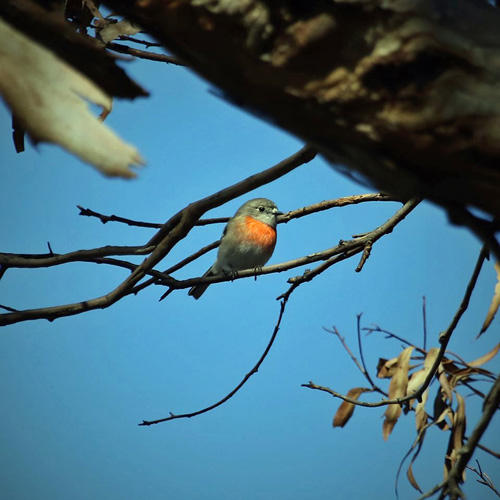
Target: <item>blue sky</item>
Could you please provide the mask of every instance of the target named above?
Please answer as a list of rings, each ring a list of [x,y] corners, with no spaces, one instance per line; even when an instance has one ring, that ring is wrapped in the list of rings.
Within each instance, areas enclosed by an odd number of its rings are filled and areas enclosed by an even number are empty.
[[[21,323],[3,329],[0,338],[2,429],[0,433],[0,491],[8,499],[277,499],[367,498],[393,498],[395,469],[414,438],[414,416],[402,417],[386,444],[382,439],[382,409],[358,409],[345,429],[332,429],[331,420],[340,402],[327,395],[299,387],[310,380],[342,392],[365,383],[336,338],[322,330],[335,324],[354,351],[356,347],[356,314],[363,312],[363,322],[381,325],[420,345],[422,337],[421,296],[427,296],[428,346],[437,345],[437,335],[447,327],[459,303],[481,246],[466,230],[451,226],[440,210],[425,202],[388,236],[377,242],[362,273],[353,272],[359,260],[347,260],[300,288],[291,297],[276,344],[257,375],[229,402],[212,412],[189,420],[179,420],[147,428],[136,426],[141,421],[199,409],[220,399],[242,379],[259,357],[271,334],[280,310],[275,298],[287,289],[286,280],[302,270],[212,286],[198,302],[181,290],[158,302],[164,290],[155,286],[108,309],[57,320]],[[303,146],[300,141],[236,109],[209,92],[210,86],[182,68],[148,62],[127,63],[127,70],[152,94],[150,99],[116,102],[107,123],[140,149],[148,164],[134,181],[108,179],[54,146],[41,145],[16,155],[10,138],[10,118],[3,105],[0,109],[0,157],[2,169],[0,188],[0,248],[6,252],[46,253],[48,241],[56,253],[111,244],[143,244],[153,232],[78,216],[76,205],[129,218],[161,222],[192,201],[208,195],[280,161]],[[88,299],[108,292],[128,275],[125,271],[88,264],[72,264],[60,268],[8,271],[0,283],[0,303],[21,309]],[[281,225],[272,264],[334,246],[340,239],[371,230],[392,215],[398,204],[378,203],[337,209]],[[327,199],[374,190],[352,183],[318,158],[279,180],[213,211],[213,216],[229,216],[249,197],[271,197],[284,212]],[[489,351],[498,342],[498,318],[481,340],[473,341],[485,315],[496,283],[492,263],[486,264],[467,312],[450,343],[450,349],[471,360]],[[440,481],[448,434],[432,430],[413,470],[425,492]],[[220,236],[223,226],[196,227],[159,267],[164,268]],[[374,371],[378,358],[396,356],[402,348],[397,342],[372,336],[364,340],[366,362]],[[199,276],[213,263],[213,252],[178,273],[179,278]],[[469,474],[466,489],[471,498],[495,498]],[[499,477],[499,463],[483,453],[475,454],[490,477]],[[485,445],[499,451],[498,416],[486,434]],[[475,398],[467,398],[471,431],[479,414]],[[417,498],[403,475],[400,481],[401,498]],[[484,367],[498,373],[500,364],[497,358]]]

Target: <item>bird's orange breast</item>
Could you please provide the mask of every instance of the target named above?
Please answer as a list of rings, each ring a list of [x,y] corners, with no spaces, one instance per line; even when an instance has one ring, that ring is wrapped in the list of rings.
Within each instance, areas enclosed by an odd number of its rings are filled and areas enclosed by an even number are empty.
[[[250,242],[265,248],[274,248],[276,241],[276,229],[250,216],[245,216],[245,238]]]

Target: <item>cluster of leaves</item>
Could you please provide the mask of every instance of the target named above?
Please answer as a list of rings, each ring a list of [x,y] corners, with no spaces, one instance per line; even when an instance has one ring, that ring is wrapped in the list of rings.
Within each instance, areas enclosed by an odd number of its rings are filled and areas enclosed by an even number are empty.
[[[444,470],[445,478],[456,460],[463,445],[466,428],[465,398],[460,394],[459,389],[467,389],[484,399],[486,395],[474,385],[486,379],[492,383],[496,375],[480,366],[493,359],[500,349],[500,343],[488,353],[475,360],[467,362],[455,355],[455,360],[444,357],[439,365],[435,378],[440,383],[435,393],[432,409],[426,408],[430,389],[426,389],[419,400],[413,399],[401,405],[389,405],[384,413],[383,436],[386,441],[402,413],[407,414],[414,411],[417,437],[411,448],[410,453],[415,450],[407,470],[407,476],[413,487],[422,493],[413,473],[412,466],[422,447],[427,430],[434,426],[443,431],[451,431],[446,452]],[[439,348],[431,348],[428,352],[414,346],[409,346],[402,351],[398,357],[387,360],[380,357],[377,369],[377,377],[389,379],[388,399],[401,398],[414,393],[421,386],[438,355]],[[338,423],[341,418],[340,408],[335,417]],[[411,360],[418,361],[417,365],[410,365]],[[420,353],[416,356],[412,356],[415,350]]]
[[[344,427],[352,417],[356,406],[376,407],[400,400],[399,404],[387,404],[382,429],[383,439],[387,440],[401,415],[407,415],[414,413],[417,436],[401,463],[398,475],[406,459],[411,456],[410,462],[406,472],[409,483],[422,494],[423,492],[413,472],[413,466],[422,448],[428,430],[432,427],[449,432],[448,444],[444,456],[444,481],[454,466],[467,439],[466,432],[466,391],[485,400],[487,396],[483,391],[484,382],[491,386],[495,381],[496,375],[482,366],[496,356],[500,350],[500,343],[483,356],[471,361],[467,361],[455,353],[446,351],[446,355],[440,357],[440,349],[435,347],[426,350],[389,331],[376,326],[361,328],[358,320],[358,338],[361,357],[361,364],[352,353],[336,328],[330,331],[338,337],[370,385],[370,387],[355,387],[349,390],[345,398],[329,388],[318,386],[310,382],[306,387],[322,390],[343,399],[333,418],[333,427]],[[389,359],[379,358],[376,370],[376,378],[390,380],[387,391],[375,384],[365,366],[362,351],[360,329],[368,334],[380,333],[389,338],[395,339],[406,346],[398,356]],[[438,384],[431,402],[431,388],[426,388],[419,396],[417,392],[438,362],[433,378]],[[375,392],[383,395],[384,399],[375,403],[368,403],[358,401],[362,394]],[[495,492],[494,484],[487,476],[480,481]],[[480,448],[498,458],[500,455],[480,444]],[[491,322],[491,308],[487,320]],[[473,470],[482,477],[484,473]],[[465,470],[460,480],[465,480]]]

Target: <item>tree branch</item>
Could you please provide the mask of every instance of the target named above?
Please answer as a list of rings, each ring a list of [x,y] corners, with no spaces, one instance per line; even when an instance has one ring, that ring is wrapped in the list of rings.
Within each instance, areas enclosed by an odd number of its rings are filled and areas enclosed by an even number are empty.
[[[106,48],[115,52],[128,55],[139,58],[159,62],[163,62],[168,64],[172,64],[180,66],[187,66],[187,64],[177,57],[141,50],[136,49],[128,46],[112,42],[108,42],[106,45]]]
[[[314,158],[316,153],[312,148],[305,146],[301,150],[275,165],[242,181],[189,205],[169,219],[159,230],[148,243],[140,247],[104,247],[98,250],[106,256],[111,248],[113,252],[135,252],[142,254],[150,252],[148,257],[132,271],[131,275],[106,295],[80,302],[51,307],[32,309],[4,314],[0,314],[0,326],[27,320],[44,319],[53,320],[61,317],[73,315],[95,309],[108,307],[130,293],[143,277],[147,275],[170,251],[176,244],[186,236],[198,220],[206,211],[219,206],[230,200],[275,180]],[[95,251],[81,251],[59,256],[50,254],[42,256],[22,256],[10,254],[0,254],[0,265],[7,267],[43,267],[73,260],[92,252],[92,257],[95,257]],[[166,275],[161,281],[165,281],[170,278]],[[170,282],[175,283],[172,277]]]

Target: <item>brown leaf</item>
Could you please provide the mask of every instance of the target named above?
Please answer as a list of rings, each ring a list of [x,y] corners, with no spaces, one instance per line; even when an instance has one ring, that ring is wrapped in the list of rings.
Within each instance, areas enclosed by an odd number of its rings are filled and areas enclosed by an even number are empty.
[[[391,378],[396,371],[397,367],[398,357],[388,360],[380,357],[377,366],[377,378]]]
[[[463,444],[466,427],[465,405],[465,401],[461,395],[457,391],[456,395],[457,399],[457,408],[453,416],[453,425],[451,431],[445,462],[445,479],[458,457]]]
[[[477,359],[467,363],[469,367],[478,367],[493,359],[500,349],[500,344],[499,342],[492,350],[486,354]]]
[[[424,367],[420,370],[412,374],[408,383],[407,391],[407,395],[411,395],[412,393],[417,391],[425,380],[438,354],[439,350],[438,348],[431,348],[427,354],[424,363]]]
[[[442,430],[448,430],[450,427],[447,422],[445,417],[451,414],[451,408],[447,402],[447,398],[441,388],[437,393],[434,402],[433,418],[436,424]]]
[[[422,395],[421,402],[417,403],[415,414],[415,420],[417,431],[421,431],[427,424],[427,413],[425,409],[425,405],[428,398],[428,389],[426,389]]]
[[[439,380],[442,390],[450,404],[452,403],[453,397],[452,388],[450,384],[442,363],[441,363],[438,368],[438,376]]]
[[[402,351],[397,360],[397,369],[391,380],[388,393],[389,399],[397,399],[405,396],[407,388],[409,364],[414,347],[409,347]],[[400,405],[394,404],[388,406],[384,414],[385,418],[383,425],[383,436],[384,440],[387,440],[400,415],[402,410]]]
[[[347,401],[343,401],[339,407],[334,417],[333,422],[333,427],[344,427],[349,420],[352,416],[356,405]],[[357,388],[350,389],[347,395],[349,398],[357,400],[362,393],[370,391],[371,389],[359,387]]]
[[[413,464],[413,461],[412,461],[409,466],[407,472],[407,477],[411,485],[418,491],[422,494],[423,492],[417,482],[414,476],[412,468]]]
[[[497,261],[494,266],[497,276],[497,281],[494,292],[493,298],[488,311],[480,332],[477,337],[477,338],[481,336],[489,327],[492,321],[495,316],[500,305],[500,263]]]

